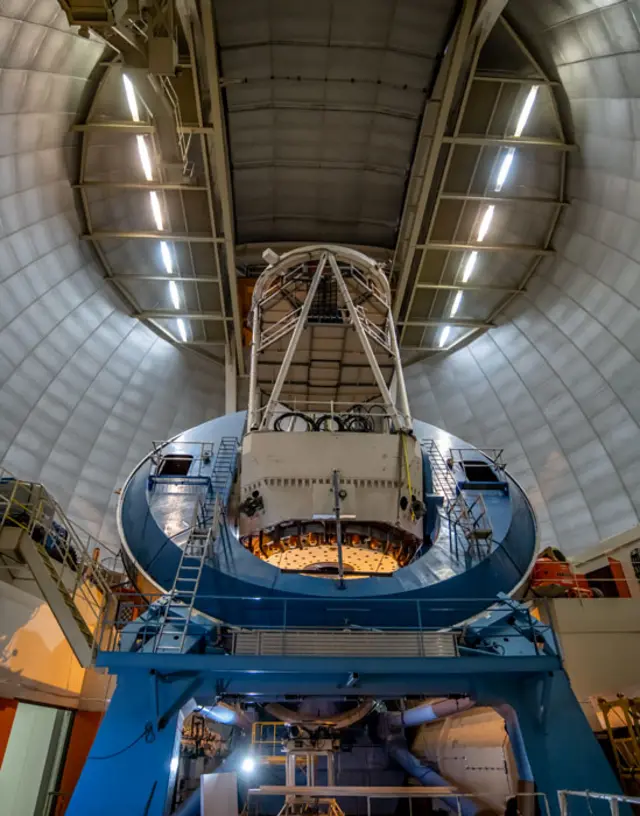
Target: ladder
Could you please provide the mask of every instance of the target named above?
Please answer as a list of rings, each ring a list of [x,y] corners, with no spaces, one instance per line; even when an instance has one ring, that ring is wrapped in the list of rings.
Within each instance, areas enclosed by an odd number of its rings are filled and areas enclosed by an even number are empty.
[[[459,559],[458,530],[462,533],[467,545],[465,555],[472,559],[474,550],[479,561],[482,557],[481,542],[484,542],[488,554],[493,536],[492,528],[483,497],[479,493],[470,504],[459,490],[454,476],[435,441],[429,438],[421,443],[423,449],[427,454],[431,468],[434,488],[444,496],[444,511],[448,520],[450,551]]]
[[[155,651],[163,653],[171,652],[183,653],[206,560],[213,555],[213,548],[224,523],[223,516],[229,500],[237,463],[238,441],[235,437],[222,437],[205,497],[196,506],[194,521],[188,540],[183,547],[171,590],[164,604],[164,611],[158,633],[155,640]]]
[[[434,487],[445,498],[445,505],[449,505],[457,499],[458,493],[457,484],[453,475],[434,439],[422,440],[421,446],[426,453],[429,459]]]

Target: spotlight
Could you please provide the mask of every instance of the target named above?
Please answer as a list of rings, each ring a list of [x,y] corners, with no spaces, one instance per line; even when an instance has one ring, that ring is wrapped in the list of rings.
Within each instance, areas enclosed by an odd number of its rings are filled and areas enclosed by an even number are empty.
[[[252,756],[248,756],[243,759],[241,766],[241,770],[246,773],[252,773],[255,769],[255,761]]]

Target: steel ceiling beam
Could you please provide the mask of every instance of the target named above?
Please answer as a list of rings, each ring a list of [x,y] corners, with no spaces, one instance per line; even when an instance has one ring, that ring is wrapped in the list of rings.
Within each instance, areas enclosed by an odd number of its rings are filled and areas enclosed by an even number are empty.
[[[152,134],[156,133],[158,129],[156,125],[127,121],[106,121],[102,120],[71,125],[70,132],[84,132],[107,131],[123,133],[140,134]],[[183,125],[176,126],[176,132],[183,134],[211,134],[214,128],[195,125]]]
[[[465,66],[465,59],[471,38],[472,27],[477,7],[477,0],[465,0],[454,34],[454,42],[447,49],[435,83],[432,97],[426,105],[420,131],[403,211],[394,260],[394,266],[400,252],[401,258],[401,267],[398,278],[392,316],[397,319],[403,302],[414,259],[417,244],[419,240],[429,196],[437,170],[438,160],[449,117],[454,104],[456,91]]]
[[[275,159],[273,160],[254,160],[234,163],[234,171],[239,171],[270,168],[307,169],[362,171],[401,176],[405,176],[406,168],[383,165],[375,165],[362,162],[313,160]]]
[[[408,320],[400,321],[400,324],[407,327],[418,327],[422,328],[432,326],[448,325],[452,326],[468,328],[487,328],[496,325],[487,321],[466,319],[453,317],[451,318],[435,318]]]
[[[112,276],[113,280],[128,281],[151,281],[166,282],[171,281],[183,283],[219,283],[219,278],[212,276],[188,277],[172,275],[150,275],[131,273],[117,273]]]
[[[537,148],[550,148],[563,151],[573,151],[577,149],[577,145],[571,143],[567,143],[560,140],[528,137],[498,137],[486,136],[459,135],[455,136],[447,136],[442,139],[443,144],[463,145],[483,147],[500,146],[526,147]]]
[[[188,341],[180,344],[181,346],[188,347],[199,348],[204,347],[204,348],[208,347],[225,348],[227,345],[225,341]]]
[[[419,282],[415,284],[417,289],[434,290],[475,291],[500,292],[503,293],[515,293],[521,291],[519,288],[511,288],[491,285],[475,284],[465,284],[467,283],[453,284]]]
[[[424,250],[457,251],[462,251],[473,250],[483,252],[502,252],[525,253],[544,256],[551,256],[556,254],[553,249],[541,247],[533,245],[513,244],[491,244],[467,242],[445,242],[431,241],[426,244],[418,244],[416,248]]]
[[[93,241],[91,242],[113,239],[130,239],[163,240],[171,242],[202,243],[221,243],[224,239],[205,234],[197,233],[181,233],[151,230],[147,231],[105,230],[97,230],[89,233],[84,233],[79,237],[83,240]]]
[[[225,317],[221,312],[193,312],[177,310],[141,310],[136,315],[139,319],[148,320],[165,320],[181,318],[191,320],[201,320],[211,322],[220,322],[233,320],[231,317]]]
[[[498,21],[503,11],[507,4],[508,0],[484,0],[476,16],[471,33],[471,38],[481,47],[484,43]]]
[[[203,72],[196,70],[199,60],[195,43],[196,37],[201,44],[200,34],[202,25],[195,6],[195,0],[182,4],[178,8],[180,18],[189,53],[191,84],[197,120],[200,126],[205,126],[203,103],[203,96],[206,89],[202,88]],[[213,174],[209,146],[206,134],[200,134],[198,138],[202,161],[203,178],[206,189],[207,212],[212,234],[218,237],[219,233],[213,185]],[[218,289],[222,314],[226,316],[227,312],[226,295],[224,285],[224,263],[220,243],[214,243],[212,247],[212,264],[218,278]],[[225,344],[225,362],[227,355],[227,348],[230,344],[231,336],[228,323],[225,319],[223,326]]]
[[[526,196],[513,196],[487,195],[460,193],[450,193],[444,192],[440,194],[440,200],[467,201],[471,201],[481,203],[514,204],[540,204],[558,206],[567,206],[569,202],[563,201],[548,197]]]
[[[423,352],[428,353],[445,352],[449,350],[448,347],[435,347],[417,346],[401,345],[401,352]]]
[[[228,282],[233,319],[233,332],[236,351],[236,359],[240,375],[244,374],[244,357],[242,343],[242,322],[239,305],[234,234],[234,208],[233,204],[224,109],[220,84],[221,79],[218,66],[218,45],[212,3],[208,0],[201,0],[200,5],[204,51],[204,67],[208,81],[210,96],[210,118],[214,133],[205,137],[212,147],[213,178],[219,195],[223,235],[224,239],[225,269]]]
[[[562,84],[558,81],[552,80],[538,76],[523,77],[477,72],[474,77],[474,81],[494,83],[509,84],[530,85],[534,84],[552,87],[558,87]]]
[[[408,120],[414,122],[420,117],[412,112],[384,106],[359,105],[352,103],[324,103],[299,101],[295,102],[281,101],[237,104],[229,108],[229,113],[234,114],[267,110],[312,111],[328,113],[337,112],[372,114]]]
[[[136,190],[160,190],[186,192],[206,192],[207,186],[175,183],[151,182],[117,182],[105,180],[85,180],[85,181],[71,185],[73,189],[108,188]]]

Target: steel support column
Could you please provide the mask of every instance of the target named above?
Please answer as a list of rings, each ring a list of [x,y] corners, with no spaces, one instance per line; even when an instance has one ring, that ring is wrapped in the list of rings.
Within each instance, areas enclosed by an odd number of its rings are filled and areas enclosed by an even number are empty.
[[[231,344],[225,344],[225,413],[230,414],[237,412],[237,369],[235,357],[235,346]]]
[[[267,429],[287,376],[289,368],[307,321],[308,315],[328,258],[325,253],[320,259],[310,284],[307,294],[291,336],[287,350],[284,356],[265,410],[260,423],[260,428]],[[252,371],[257,371],[257,367],[252,367]]]
[[[374,352],[369,341],[369,338],[363,326],[352,298],[334,255],[329,255],[329,261],[339,288],[357,334],[366,355],[378,388],[385,404],[389,407],[390,412],[395,413],[398,429],[410,432],[412,428],[410,414],[408,418],[403,416],[394,403]],[[393,322],[391,321],[390,328],[393,333]]]
[[[210,116],[214,134],[206,137],[212,144],[214,176],[219,193],[221,216],[224,239],[225,266],[228,282],[233,320],[233,331],[237,362],[240,373],[244,375],[244,361],[242,345],[242,323],[239,306],[237,283],[234,230],[234,214],[227,145],[226,127],[219,75],[215,24],[212,3],[207,0],[201,0],[200,6],[205,63],[210,95]]]
[[[436,172],[439,155],[448,120],[452,109],[459,80],[463,72],[467,50],[477,6],[477,0],[465,0],[456,31],[453,46],[448,48],[435,85],[434,97],[427,106],[421,127],[420,140],[430,139],[424,170],[420,178],[420,188],[414,210],[409,201],[408,192],[399,233],[397,252],[400,247],[401,241],[406,240],[408,244],[404,253],[396,290],[393,311],[394,320],[398,318],[404,297],[421,231],[428,198]],[[432,134],[428,133],[432,104],[437,105],[437,114]],[[408,227],[407,220],[412,217],[412,224],[407,238],[403,234]],[[420,171],[413,163],[412,176]],[[415,182],[415,176],[410,182]]]

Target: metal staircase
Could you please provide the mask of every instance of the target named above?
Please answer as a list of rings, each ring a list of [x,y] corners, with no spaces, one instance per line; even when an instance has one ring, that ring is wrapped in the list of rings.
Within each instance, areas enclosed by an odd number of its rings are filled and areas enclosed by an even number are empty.
[[[190,632],[194,607],[206,559],[213,557],[214,547],[224,525],[224,514],[228,504],[236,468],[238,447],[238,440],[234,437],[223,437],[215,459],[210,482],[204,497],[196,506],[194,520],[188,540],[183,547],[171,590],[164,602],[164,612],[158,633],[149,646],[155,651],[181,653],[185,648]]]
[[[450,552],[458,559],[462,553],[469,560],[475,557],[479,560],[490,551],[493,532],[482,494],[478,493],[470,503],[459,489],[453,474],[434,439],[422,440],[421,445],[428,457],[432,475],[434,489],[444,497],[442,513],[446,515],[449,531]],[[461,547],[459,532],[464,540]]]
[[[34,579],[42,597],[47,603],[81,665],[85,667],[91,665],[98,644],[96,640],[110,595],[110,584],[118,573],[105,569],[96,558],[96,549],[107,549],[89,534],[69,521],[61,507],[43,485],[16,479],[12,474],[0,467],[0,562],[6,571],[9,580]]]

